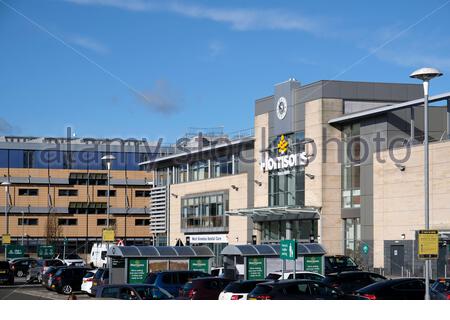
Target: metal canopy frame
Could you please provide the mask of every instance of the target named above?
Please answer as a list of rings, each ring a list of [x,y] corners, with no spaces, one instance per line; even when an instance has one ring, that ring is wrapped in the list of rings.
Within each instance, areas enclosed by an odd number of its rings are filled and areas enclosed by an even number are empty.
[[[320,208],[314,207],[299,207],[285,206],[283,207],[266,207],[246,209],[239,209],[231,211],[227,211],[226,214],[232,216],[250,216],[255,221],[274,220],[287,220],[294,219],[305,220],[309,220],[313,219],[316,220],[320,219]]]
[[[259,245],[228,245],[221,251],[221,255],[239,256],[246,257],[250,256],[253,257],[279,257],[280,253],[280,245],[270,244],[263,244]],[[298,257],[310,255],[325,255],[326,251],[322,245],[317,243],[297,243],[297,255]]]
[[[180,259],[195,258],[210,258],[214,257],[214,254],[210,248],[206,246],[119,246],[113,245],[108,250],[107,256],[112,257],[135,258],[173,259],[174,258]]]

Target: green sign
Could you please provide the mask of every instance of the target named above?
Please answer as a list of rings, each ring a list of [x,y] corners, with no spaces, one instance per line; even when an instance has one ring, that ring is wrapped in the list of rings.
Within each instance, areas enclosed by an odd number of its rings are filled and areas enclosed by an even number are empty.
[[[209,259],[207,258],[192,258],[190,259],[189,260],[189,270],[194,271],[199,271],[207,273],[209,272]]]
[[[364,254],[368,254],[369,250],[369,246],[366,244],[365,243],[362,247],[362,251]]]
[[[265,261],[263,257],[249,257],[247,258],[246,271],[246,279],[249,280],[261,280],[265,279]]]
[[[280,243],[280,258],[284,260],[296,260],[297,256],[297,247],[296,240],[281,240]]]
[[[306,271],[315,272],[321,274],[323,274],[322,257],[320,256],[305,256],[304,259],[304,270]]]
[[[38,251],[38,257],[45,259],[52,258],[55,254],[55,249],[53,245],[49,245],[47,246],[39,246]]]
[[[24,246],[20,245],[7,245],[7,258],[16,258],[23,257],[25,251]]]
[[[128,283],[132,284],[137,283],[143,283],[147,275],[148,271],[148,263],[147,259],[129,259],[128,262]]]

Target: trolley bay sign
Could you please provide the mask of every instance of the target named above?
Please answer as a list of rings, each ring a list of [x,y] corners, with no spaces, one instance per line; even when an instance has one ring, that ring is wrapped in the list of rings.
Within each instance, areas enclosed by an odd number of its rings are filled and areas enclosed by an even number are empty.
[[[265,277],[265,262],[264,257],[249,257],[247,258],[246,269],[246,279],[249,280],[263,280]]]

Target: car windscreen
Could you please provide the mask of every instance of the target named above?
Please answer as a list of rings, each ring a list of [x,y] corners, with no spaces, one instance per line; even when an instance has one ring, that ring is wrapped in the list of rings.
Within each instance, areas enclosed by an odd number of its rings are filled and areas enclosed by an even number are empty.
[[[257,295],[261,294],[265,294],[269,293],[272,289],[272,287],[268,285],[257,285],[254,290],[251,291],[252,294],[256,294]]]
[[[9,263],[6,261],[0,261],[0,269],[9,269],[10,267]]]
[[[65,259],[66,259],[75,260],[73,259],[81,260],[81,257],[76,254],[68,254],[70,255],[66,255]]]
[[[281,275],[276,273],[269,273],[266,277],[265,279],[270,280],[279,280],[281,277]]]
[[[351,258],[344,256],[340,257],[328,257],[329,262],[334,266],[343,267],[353,267],[357,266],[354,261]]]
[[[155,283],[157,278],[157,274],[153,273],[150,273],[147,277],[145,281],[145,283],[149,284],[153,284]]]
[[[258,282],[252,281],[246,281],[244,282],[234,282],[227,285],[224,290],[225,292],[240,293],[248,293],[252,291],[254,289]]]
[[[93,272],[87,272],[84,276],[84,278],[89,278],[93,277],[95,273]]]

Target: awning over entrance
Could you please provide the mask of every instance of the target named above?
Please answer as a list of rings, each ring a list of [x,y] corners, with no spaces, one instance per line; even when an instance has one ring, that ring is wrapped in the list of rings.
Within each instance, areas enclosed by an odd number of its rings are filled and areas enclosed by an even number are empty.
[[[226,212],[226,214],[234,216],[250,216],[254,222],[272,221],[293,220],[316,220],[320,219],[320,209],[315,207],[261,207],[263,208],[240,209]]]
[[[214,257],[214,254],[209,247],[205,246],[133,246],[111,246],[108,251],[108,256],[128,258],[156,258],[167,259],[174,258],[183,259],[200,257],[209,258]]]
[[[240,256],[248,256],[255,257],[259,256],[270,257],[279,257],[280,253],[280,245],[275,245],[265,244],[263,245],[229,245],[222,250],[221,255]],[[314,255],[323,255],[327,253],[324,248],[321,244],[315,243],[297,243],[297,256]]]

